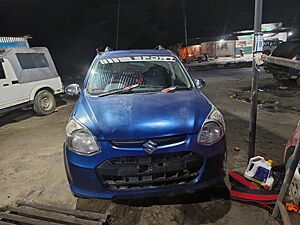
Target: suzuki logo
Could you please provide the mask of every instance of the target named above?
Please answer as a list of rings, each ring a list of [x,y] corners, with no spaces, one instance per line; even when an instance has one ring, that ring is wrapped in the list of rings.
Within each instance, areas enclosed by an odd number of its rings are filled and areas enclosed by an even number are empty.
[[[149,141],[144,144],[143,143],[144,151],[146,152],[150,154],[151,154],[157,150],[157,143],[151,140],[149,140]]]

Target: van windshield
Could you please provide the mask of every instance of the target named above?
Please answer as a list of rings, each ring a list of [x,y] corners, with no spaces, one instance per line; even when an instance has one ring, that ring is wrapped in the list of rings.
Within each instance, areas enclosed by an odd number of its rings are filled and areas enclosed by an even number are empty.
[[[131,90],[134,92],[158,92],[170,87],[174,87],[176,90],[186,90],[191,88],[191,83],[177,60],[173,57],[169,56],[135,56],[133,57],[126,57],[104,58],[99,60],[91,71],[87,86],[88,93],[92,95],[99,95],[128,87],[132,85],[137,85],[137,87]]]

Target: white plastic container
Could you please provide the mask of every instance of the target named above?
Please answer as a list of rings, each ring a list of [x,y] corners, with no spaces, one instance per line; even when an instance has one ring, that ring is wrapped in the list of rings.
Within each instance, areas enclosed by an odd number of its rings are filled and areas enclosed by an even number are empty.
[[[258,156],[251,158],[244,174],[244,176],[248,179],[261,185],[266,189],[271,189],[272,186],[274,181],[274,178],[270,176],[271,169],[272,167],[272,162],[274,161],[270,160],[266,161],[263,157],[259,156]]]

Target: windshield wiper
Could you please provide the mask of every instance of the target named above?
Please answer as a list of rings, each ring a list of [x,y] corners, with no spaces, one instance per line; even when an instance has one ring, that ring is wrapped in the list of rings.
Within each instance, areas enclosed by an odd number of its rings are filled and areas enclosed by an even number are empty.
[[[122,93],[126,93],[130,92],[133,89],[139,86],[139,84],[133,84],[135,85],[131,85],[127,87],[121,89],[117,89],[104,93],[98,95],[98,97],[100,97],[116,94]]]
[[[165,92],[164,93],[166,92],[175,91],[175,89],[178,87],[176,86],[173,86],[169,87],[165,89],[161,90],[161,92]]]
[[[165,89],[164,89],[160,91],[164,93],[178,90],[186,90],[190,89],[190,88],[182,86],[173,86],[169,87]]]

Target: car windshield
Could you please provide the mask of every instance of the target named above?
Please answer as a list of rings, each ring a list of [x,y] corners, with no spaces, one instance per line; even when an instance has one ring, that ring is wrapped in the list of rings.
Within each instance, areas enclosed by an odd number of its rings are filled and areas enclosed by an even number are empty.
[[[124,89],[132,85],[137,85],[133,88],[129,90],[132,92],[157,92],[162,91],[167,88],[174,87],[170,90],[186,90],[191,88],[191,84],[182,68],[176,59],[170,56],[135,56],[133,57],[126,57],[104,58],[99,60],[92,69],[87,86],[87,92],[92,95],[99,95],[106,93]],[[129,93],[127,92],[118,92],[121,93]]]

